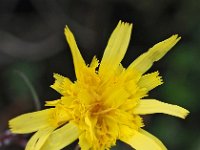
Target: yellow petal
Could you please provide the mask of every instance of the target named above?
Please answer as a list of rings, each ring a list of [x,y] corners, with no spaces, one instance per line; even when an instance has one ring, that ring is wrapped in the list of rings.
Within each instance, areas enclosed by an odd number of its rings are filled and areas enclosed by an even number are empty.
[[[130,70],[135,69],[142,73],[142,74],[146,72],[153,64],[153,62],[157,61],[163,57],[180,39],[181,38],[177,36],[179,35],[174,35],[169,38],[155,45],[151,48],[145,53],[140,56],[134,61],[132,62],[128,68],[129,69],[127,70],[132,69]]]
[[[126,125],[132,128],[132,129],[136,129],[142,125],[142,120],[140,116],[133,116],[132,114],[122,110],[117,109],[115,112],[115,116],[116,122],[118,122],[120,124]]]
[[[29,133],[34,132],[38,130],[47,126],[49,126],[49,117],[53,111],[55,109],[47,109],[45,110],[39,111],[31,113],[26,113],[28,114],[21,115],[9,121],[10,130],[14,133]]]
[[[130,95],[123,87],[115,86],[116,87],[112,87],[114,86],[110,87],[104,90],[106,91],[102,94],[102,99],[105,99],[105,104],[106,106],[110,106],[110,108],[116,108],[123,104],[125,101]]]
[[[122,139],[120,139],[124,142],[128,144],[132,147],[137,150],[166,150],[165,146],[159,141],[158,143],[158,138],[156,141],[154,136],[154,138],[151,137],[153,136],[146,135],[146,131],[144,134],[144,132],[139,130],[140,131],[136,131],[136,129],[132,137],[130,138]]]
[[[79,144],[81,148],[81,150],[87,150],[91,149],[93,143],[91,143],[93,142],[88,140],[88,136],[91,136],[87,134],[90,134],[88,132],[84,132],[80,134],[82,135],[79,136]]]
[[[144,99],[146,100],[141,100],[138,106],[134,109],[134,113],[137,114],[143,115],[150,114],[158,113],[162,113],[178,117],[183,118],[183,119],[188,115],[189,111],[179,106],[166,103],[156,100],[152,99]]]
[[[44,144],[42,148],[40,149],[43,150],[59,150],[70,144],[78,138],[79,134],[79,132],[77,126],[76,127],[73,123],[69,123],[60,128],[56,130],[52,133]]]
[[[120,124],[119,127],[119,139],[122,139],[120,140],[125,139],[132,137],[133,133],[134,135],[134,130],[128,126],[123,124]]]
[[[45,106],[54,106],[58,105],[61,101],[60,98],[59,100],[45,101]]]
[[[85,118],[85,122],[89,129],[88,131],[90,134],[88,138],[90,138],[92,142],[94,140],[95,136],[95,129],[94,131],[97,120],[97,118],[95,117],[91,117],[87,115]]]
[[[52,127],[48,128],[45,128],[38,131],[34,134],[28,142],[26,146],[25,150],[40,150],[40,149],[43,145],[51,133],[53,132],[54,128],[50,128]]]
[[[100,76],[107,79],[113,74],[116,69],[119,65],[125,54],[130,40],[131,32],[132,28],[132,24],[124,23],[120,21],[115,29],[112,34],[109,40],[103,56],[102,60],[100,64],[99,71]]]
[[[85,64],[84,59],[83,59],[81,54],[78,48],[74,37],[72,33],[68,27],[66,25],[65,31],[65,35],[67,40],[70,47],[73,58],[73,62],[75,67],[75,71],[77,79],[79,79],[81,76],[81,69],[84,65],[85,67]]]
[[[167,149],[163,143],[156,137],[148,132],[142,129],[140,129],[140,134],[141,132],[144,136],[145,135],[155,141],[162,149],[163,150],[167,150]]]
[[[52,86],[51,84],[51,88],[52,88],[58,92],[63,95],[70,94],[70,88],[73,83],[66,77],[63,76],[56,73],[54,73],[53,77],[55,78],[55,82]]]
[[[146,88],[147,90],[148,91],[149,91],[162,84],[162,80],[160,76],[159,77],[159,73],[158,71],[156,72],[150,73],[145,75],[141,77],[138,83],[139,87],[142,88]]]
[[[94,56],[90,64],[90,67],[96,69],[98,67],[99,63],[98,58],[97,60],[96,56]]]
[[[115,72],[115,76],[119,76],[123,74],[122,73],[126,70],[125,69],[121,63],[120,63],[116,69]]]

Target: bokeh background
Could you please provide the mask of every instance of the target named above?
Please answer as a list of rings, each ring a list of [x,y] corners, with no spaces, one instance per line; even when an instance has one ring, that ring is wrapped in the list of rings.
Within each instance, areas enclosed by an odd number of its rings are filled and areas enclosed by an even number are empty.
[[[150,0],[147,1],[135,0],[63,0],[0,0],[0,150],[23,150],[26,142],[30,135],[13,135],[8,132],[8,120],[11,118],[23,113],[34,111],[39,108],[33,100],[38,99],[42,108],[45,100],[54,100],[60,96],[49,87],[54,81],[52,76],[54,72],[61,74],[75,80],[74,72],[71,54],[63,33],[65,25],[68,25],[75,35],[78,45],[85,60],[89,63],[94,55],[101,58],[109,36],[119,20],[127,21],[133,23],[133,32],[129,48],[123,61],[123,65],[127,66],[138,56],[156,43],[165,39],[174,34],[178,33],[182,38],[180,42],[161,60],[153,65],[150,71],[154,71],[159,70],[163,78],[165,83],[149,93],[153,97],[169,103],[180,105],[190,110],[190,114],[185,120],[165,115],[151,115],[145,118],[146,129],[163,141],[164,144],[171,150],[200,150],[200,130],[199,125],[200,105],[198,96],[200,79],[199,77],[200,71],[200,19],[199,15],[200,7],[200,1],[194,0],[162,0],[158,1]],[[120,142],[112,150],[130,150],[128,146]],[[71,150],[75,149],[77,142],[65,148]]]

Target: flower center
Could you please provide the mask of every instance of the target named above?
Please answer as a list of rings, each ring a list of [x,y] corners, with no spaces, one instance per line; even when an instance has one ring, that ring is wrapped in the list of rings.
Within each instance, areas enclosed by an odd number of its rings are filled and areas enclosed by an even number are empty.
[[[97,115],[109,113],[111,111],[115,109],[111,108],[107,108],[101,103],[103,102],[96,102],[98,103],[94,103],[91,107],[90,109],[89,107],[89,110],[92,116],[93,115]]]

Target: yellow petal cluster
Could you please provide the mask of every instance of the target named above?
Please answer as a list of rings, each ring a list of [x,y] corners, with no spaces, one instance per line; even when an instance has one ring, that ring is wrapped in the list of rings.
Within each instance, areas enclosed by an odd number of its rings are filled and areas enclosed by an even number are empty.
[[[62,95],[60,99],[46,102],[46,106],[50,108],[36,112],[25,114],[17,117],[9,121],[10,128],[13,133],[27,133],[36,132],[31,138],[26,146],[26,150],[60,150],[77,139],[82,150],[109,150],[111,146],[116,145],[116,140],[120,140],[128,144],[137,150],[164,150],[167,148],[157,138],[141,128],[144,126],[143,121],[140,115],[159,113],[163,113],[181,118],[185,118],[189,112],[185,109],[176,105],[169,104],[153,99],[145,99],[149,91],[163,83],[158,71],[146,74],[145,73],[153,64],[164,56],[180,39],[179,35],[174,35],[167,39],[155,45],[130,64],[128,68],[124,68],[121,63],[128,47],[131,35],[132,24],[126,23],[120,21],[111,36],[109,40],[103,56],[101,62],[94,56],[90,64],[86,64],[79,50],[74,37],[68,27],[65,28],[65,35],[71,49],[75,70],[77,80],[73,82],[68,78],[54,73],[55,82],[51,87]]]

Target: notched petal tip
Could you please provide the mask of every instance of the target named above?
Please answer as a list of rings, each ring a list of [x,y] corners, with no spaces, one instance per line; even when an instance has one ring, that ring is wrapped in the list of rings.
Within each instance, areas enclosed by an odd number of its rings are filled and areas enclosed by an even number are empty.
[[[184,119],[191,113],[186,109],[184,109],[184,112],[182,117],[180,118]]]
[[[165,40],[167,43],[167,40],[171,40],[172,43],[174,43],[174,46],[179,40],[180,42],[181,36],[177,35],[179,34],[175,34],[173,35],[169,38]]]
[[[9,129],[12,133],[15,133],[15,128],[14,130],[15,127],[13,121],[13,119],[12,119],[8,121],[8,125]]]
[[[66,26],[64,30],[64,33],[69,44],[69,46],[72,42],[73,44],[72,43],[73,47],[76,45],[75,39],[73,34],[67,25]],[[70,47],[71,47],[71,46],[70,45]]]
[[[61,76],[61,75],[57,73],[53,73],[53,76],[56,80],[57,78],[57,76]]]
[[[21,134],[20,133],[18,130],[21,130],[19,129],[20,125],[19,127],[18,124],[19,124],[17,120],[18,120],[19,117],[16,117],[14,118],[8,121],[10,122],[8,122],[9,130],[13,133]],[[17,124],[18,125],[16,125],[16,124]],[[23,133],[23,132],[22,131],[22,133]]]
[[[145,88],[149,91],[162,84],[163,84],[163,81],[162,76],[159,76],[159,72],[157,71],[155,72],[146,74],[141,77],[139,82],[138,85],[143,88]]]
[[[100,64],[99,61],[96,56],[94,56],[89,66],[92,68],[95,68],[96,69],[99,65]]]
[[[181,38],[182,37],[177,34],[173,34],[175,35],[171,35],[173,36],[177,39],[180,40]]]
[[[121,20],[119,21],[117,26],[120,25],[128,25],[132,26],[132,23],[126,22]]]
[[[69,39],[70,34],[72,34],[68,26],[66,25],[65,29],[64,27],[64,32],[67,39]]]
[[[67,24],[64,29],[64,32],[71,32]]]

